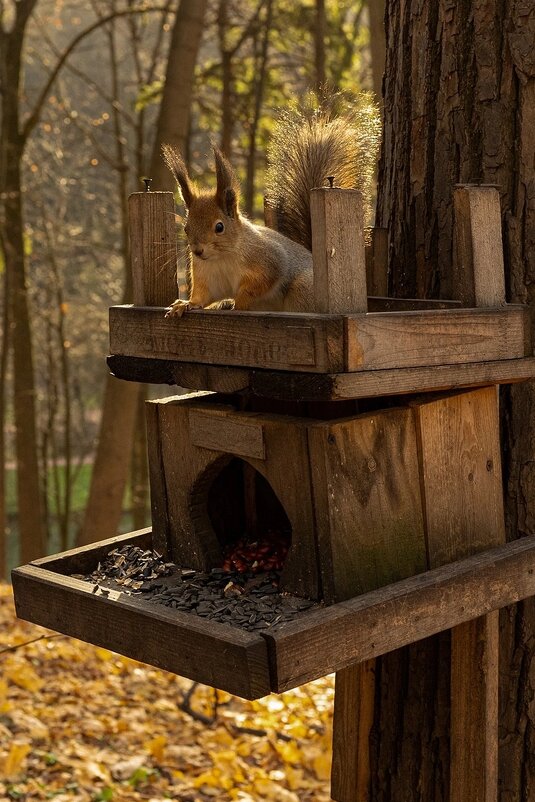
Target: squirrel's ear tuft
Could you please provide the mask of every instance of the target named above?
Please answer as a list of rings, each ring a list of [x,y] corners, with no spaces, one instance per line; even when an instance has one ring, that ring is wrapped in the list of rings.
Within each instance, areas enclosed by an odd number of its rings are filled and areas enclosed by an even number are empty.
[[[179,186],[183,201],[188,210],[196,194],[195,188],[189,177],[185,163],[180,153],[171,146],[164,144],[162,147],[162,152],[165,163],[174,176]]]
[[[216,169],[217,186],[216,191],[216,199],[219,206],[229,217],[236,217],[238,213],[239,191],[239,184],[235,174],[230,164],[218,147],[213,145]]]

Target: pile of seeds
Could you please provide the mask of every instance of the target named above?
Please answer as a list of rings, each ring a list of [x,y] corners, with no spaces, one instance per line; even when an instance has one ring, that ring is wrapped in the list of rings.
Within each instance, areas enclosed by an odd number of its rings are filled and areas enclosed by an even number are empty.
[[[176,570],[176,566],[172,563],[164,561],[161,555],[155,551],[142,549],[131,544],[110,551],[103,562],[98,564],[97,569],[89,576],[84,578],[96,581],[107,579],[113,579],[116,584],[132,590],[139,590],[148,585],[149,589],[151,580],[170,575]]]
[[[165,562],[157,552],[127,545],[110,552],[93,573],[82,578],[97,583],[102,583],[109,587],[119,587],[122,591],[177,610],[194,613],[202,617],[242,628],[249,631],[257,631],[279,626],[296,618],[300,613],[318,606],[315,602],[279,591],[280,572],[273,570],[256,573],[257,568],[241,571],[214,568],[208,573],[182,568],[172,563]]]

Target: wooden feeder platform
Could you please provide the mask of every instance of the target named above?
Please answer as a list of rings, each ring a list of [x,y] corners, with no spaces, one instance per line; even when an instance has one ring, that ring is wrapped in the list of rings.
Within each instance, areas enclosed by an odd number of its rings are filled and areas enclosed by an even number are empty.
[[[315,312],[295,314],[189,310],[181,319],[165,318],[164,310],[176,297],[176,280],[160,268],[176,245],[172,193],[137,193],[130,198],[134,305],[110,309],[110,371],[119,378],[204,391],[192,397],[151,402],[147,405],[152,528],[32,562],[12,572],[16,607],[19,617],[247,698],[258,698],[336,672],[331,795],[338,802],[360,802],[367,797],[375,691],[374,658],[439,632],[451,629],[451,802],[494,802],[497,798],[499,609],[535,594],[535,536],[505,543],[497,386],[535,377],[528,309],[506,303],[499,193],[494,187],[464,186],[454,189],[456,257],[453,266],[456,298],[449,301],[386,298],[386,231],[374,230],[370,248],[364,245],[361,198],[358,192],[322,188],[311,191]],[[208,484],[236,459],[241,471],[244,518],[254,522],[260,477],[270,486],[291,522],[292,539],[282,576],[284,589],[320,603],[285,623],[256,632],[209,620],[86,579],[110,551],[125,543],[156,550],[181,567],[209,572],[221,557],[219,534],[207,508]]]
[[[511,304],[498,308],[461,308],[459,304],[405,300],[398,303],[389,298],[370,298],[370,307],[397,310],[371,312],[355,315],[316,315],[281,313],[228,312],[193,310],[180,319],[165,319],[165,308],[120,306],[110,308],[110,354],[107,361],[112,373],[121,379],[224,392],[250,391],[257,395],[285,400],[336,400],[386,396],[523,381],[535,374],[535,362],[531,350],[529,309]]]
[[[278,629],[257,634],[175,610],[70,575],[91,573],[111,550],[128,543],[147,550],[153,547],[150,528],[31,562],[13,571],[13,584],[18,617],[248,699],[256,699],[273,692],[281,692],[429,636],[535,594],[535,537],[528,537],[455,562],[313,612],[306,612]]]

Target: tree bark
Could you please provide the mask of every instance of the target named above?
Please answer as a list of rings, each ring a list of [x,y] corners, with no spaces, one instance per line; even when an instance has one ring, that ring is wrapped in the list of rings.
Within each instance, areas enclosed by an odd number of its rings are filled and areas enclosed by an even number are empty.
[[[32,338],[26,276],[21,181],[21,166],[24,143],[20,128],[20,113],[19,100],[22,51],[26,26],[37,0],[26,0],[18,4],[12,29],[8,32],[2,28],[0,32],[0,80],[2,89],[0,171],[0,196],[4,213],[0,215],[2,245],[11,297],[4,302],[10,304],[10,344],[13,361],[13,404],[15,423],[15,448],[17,468],[17,482],[18,523],[20,538],[20,560],[25,563],[46,553],[46,535],[40,489],[36,421],[36,396],[34,380]]]
[[[452,297],[453,233],[452,191],[456,183],[483,182],[500,186],[508,299],[535,305],[535,47],[535,8],[530,0],[477,0],[440,0],[436,3],[388,1],[386,18],[385,127],[379,177],[377,224],[390,229],[390,284],[395,296]],[[449,792],[449,646],[447,634],[379,660],[376,720],[373,735],[373,766],[370,799],[381,802],[447,800]],[[525,802],[535,796],[535,765],[532,757],[535,746],[535,664],[532,658],[535,605],[532,600],[501,613],[500,802]],[[505,441],[504,468],[508,538],[535,533],[535,391],[533,382],[502,390]]]
[[[121,381],[109,376],[106,381],[98,446],[92,473],[90,492],[82,526],[78,535],[78,544],[81,545],[116,535],[120,522],[125,489],[130,470],[138,407],[139,385]],[[206,1],[181,0],[171,38],[164,89],[153,150],[150,173],[153,180],[152,188],[158,190],[175,189],[174,179],[164,163],[160,152],[162,143],[171,143],[183,151],[187,137],[195,64],[203,27]],[[123,249],[126,254],[128,249],[126,190],[122,186],[120,195],[124,208],[122,213],[123,227]],[[131,279],[129,265],[126,264],[125,300],[131,298]],[[118,155],[120,163],[125,158],[122,152]]]
[[[385,66],[386,51],[385,28],[384,24],[385,10],[385,0],[368,0],[370,43],[373,89],[377,102],[382,106],[383,91],[382,89]]]
[[[174,146],[183,154],[186,150],[194,85],[194,73],[203,30],[207,0],[181,0],[177,13],[170,44],[165,83],[158,120],[149,176],[153,179],[152,189],[160,191],[174,191],[176,186],[174,178],[165,165],[161,156],[161,145],[165,143]]]

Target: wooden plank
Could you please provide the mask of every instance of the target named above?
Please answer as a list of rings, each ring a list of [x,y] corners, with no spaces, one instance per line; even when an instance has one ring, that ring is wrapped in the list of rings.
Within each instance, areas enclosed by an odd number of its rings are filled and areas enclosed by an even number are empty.
[[[409,408],[379,411],[313,426],[308,430],[313,481],[315,518],[318,529],[318,540],[323,593],[326,602],[340,601],[424,571],[426,567],[426,554],[414,416]],[[366,796],[370,773],[369,736],[373,721],[375,664],[372,659],[363,666],[353,666],[336,675],[335,696],[341,691],[343,699],[337,706],[333,722],[333,763],[331,781],[331,796],[338,802],[361,802]],[[368,713],[361,721],[354,720],[359,707]],[[358,709],[344,703],[344,699],[358,702]]]
[[[341,802],[352,800],[358,802],[369,802],[371,769],[370,758],[370,739],[374,720],[375,678],[376,660],[368,660],[336,672],[333,723],[333,760],[331,776],[331,797]]]
[[[299,621],[290,623],[274,632],[264,634],[269,647],[273,691],[281,692],[351,665],[384,654],[535,594],[535,536],[530,536],[440,567],[352,599],[303,616]]]
[[[189,416],[190,438],[194,445],[212,450],[223,451],[239,456],[248,457],[264,460],[266,455],[263,424],[251,413],[240,414],[233,411],[229,416],[228,410],[192,410]]]
[[[128,198],[131,263],[134,304],[144,306],[168,306],[178,297],[177,270],[177,230],[173,192],[136,192]]]
[[[496,360],[522,357],[531,355],[528,339],[530,329],[529,308],[520,306],[510,306],[505,309],[455,309],[414,312],[386,313],[373,313],[363,316],[352,316],[347,318],[347,371],[375,370]]]
[[[496,802],[498,782],[498,676],[499,628],[499,610],[453,628],[451,635],[452,639],[451,686],[452,690],[451,733],[451,779],[450,802]]]
[[[432,299],[393,298],[381,296],[368,296],[368,312],[382,312],[421,311],[437,309],[457,309],[461,306],[460,301],[454,300]]]
[[[497,391],[495,386],[436,399],[411,402],[417,420],[429,565],[433,568],[504,542],[505,538]]]
[[[162,454],[158,405],[151,401],[145,401],[145,418],[147,438],[147,448],[151,509],[151,519],[153,531],[153,546],[161,554],[170,559],[172,554],[172,549],[169,537],[170,525],[168,515],[168,494]]]
[[[227,393],[249,390],[256,396],[283,401],[303,401],[342,400],[425,392],[431,392],[524,381],[535,376],[535,358],[527,358],[477,363],[333,374],[314,373],[280,372],[186,363],[151,358],[112,355],[107,358],[112,374],[124,380],[161,384],[168,384]]]
[[[256,367],[283,370],[299,369],[304,371],[325,372],[342,370],[343,365],[344,334],[342,317],[300,314],[203,310],[190,310],[181,318],[165,318],[161,309],[126,306],[110,307],[110,351],[114,354],[207,363]]]
[[[149,527],[123,534],[94,543],[79,547],[59,553],[34,560],[31,565],[62,573],[73,574],[80,574],[92,572],[97,566],[98,562],[104,559],[109,552],[126,544],[131,544],[143,549],[152,548],[152,531]]]
[[[481,386],[492,384],[508,384],[527,380],[535,376],[535,358],[516,359],[449,365],[439,365],[428,367],[347,373],[337,375],[328,390],[333,398],[360,398],[447,390]],[[292,377],[292,384],[288,383],[287,391],[292,390],[297,394],[300,385],[306,393],[306,383]],[[261,382],[261,388],[265,393],[267,381]],[[255,383],[260,385],[260,377],[255,375]]]
[[[312,473],[314,513],[316,521],[324,600],[328,603],[343,600],[425,570],[426,556],[415,426],[412,411],[406,407],[379,411],[345,419],[310,425],[308,429],[310,460]]]
[[[174,385],[195,390],[210,390],[223,393],[235,393],[248,388],[250,384],[251,370],[202,364],[195,364],[145,357],[138,357],[115,355],[109,355],[106,360],[111,373],[118,378],[129,381]]]
[[[266,645],[260,637],[185,613],[140,600],[115,591],[95,593],[95,584],[63,576],[33,565],[29,565],[14,570],[12,574],[16,611],[20,618],[106,648],[132,658],[249,699],[258,698],[270,692]]]
[[[476,186],[466,185],[455,188],[453,194],[455,223],[454,228],[456,247],[456,255],[452,285],[457,296],[465,306],[495,307],[505,304],[505,282],[500,201],[499,193],[497,187],[480,185]]]
[[[310,196],[310,208],[312,232],[312,252],[314,272],[314,307],[316,312],[339,314],[367,311],[366,271],[363,220],[363,207],[362,194],[357,190],[321,187],[312,189]]]
[[[430,566],[434,567],[505,542],[505,533],[497,387],[493,386],[414,405],[418,424],[428,548]],[[497,795],[498,727],[498,655],[499,623],[497,615],[456,626],[452,631],[451,720],[452,750],[451,759],[452,799],[491,802]],[[471,753],[468,758],[463,754],[465,750]]]

